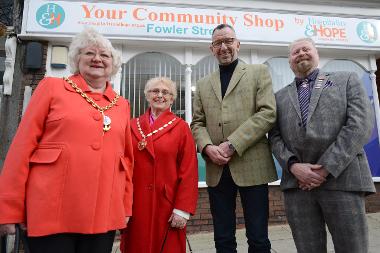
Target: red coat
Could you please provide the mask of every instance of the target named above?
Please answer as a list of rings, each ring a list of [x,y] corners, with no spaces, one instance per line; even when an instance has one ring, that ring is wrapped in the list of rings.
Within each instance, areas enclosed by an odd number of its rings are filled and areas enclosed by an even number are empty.
[[[168,220],[174,208],[194,214],[198,195],[198,174],[196,150],[193,138],[187,123],[168,111],[159,116],[150,128],[149,121],[149,110],[140,117],[140,124],[145,135],[162,126],[174,118],[177,118],[172,124],[147,139],[147,147],[143,150],[138,150],[137,145],[142,138],[136,123],[136,119],[133,119],[131,124],[133,145],[135,158],[135,166],[133,179],[134,189],[133,215],[126,230],[122,235],[121,250],[125,253],[159,253],[169,224]],[[186,248],[185,239],[185,229],[169,229],[163,253],[185,253]]]
[[[32,97],[26,112],[22,119],[7,156],[0,177],[0,224],[27,222],[28,236],[39,236],[63,232],[86,233],[100,233],[125,227],[125,217],[131,215],[132,197],[132,176],[133,154],[130,129],[130,111],[128,102],[121,97],[114,107],[104,113],[112,119],[111,129],[103,134],[103,122],[101,113],[89,104],[63,79],[55,78],[45,78],[39,84]],[[101,106],[108,105],[116,95],[108,83],[104,94],[91,92],[81,75],[69,77],[88,95]]]

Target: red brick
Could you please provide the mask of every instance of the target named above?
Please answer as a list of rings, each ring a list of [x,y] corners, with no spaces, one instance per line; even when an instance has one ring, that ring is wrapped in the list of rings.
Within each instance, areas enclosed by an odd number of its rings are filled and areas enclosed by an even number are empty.
[[[208,197],[207,188],[199,188],[199,195],[198,206],[197,210],[196,215],[192,217],[188,224],[187,229],[188,232],[193,233],[204,232],[213,230],[212,222],[212,218],[209,205],[209,201]],[[270,208],[269,213],[269,224],[282,224],[287,222],[284,209],[283,198],[283,194],[279,186],[269,186],[269,204]],[[380,183],[375,183],[378,193],[370,195],[366,199],[366,208],[367,212],[380,212]],[[240,201],[240,197],[238,195],[236,203],[237,228],[244,227],[243,213]]]

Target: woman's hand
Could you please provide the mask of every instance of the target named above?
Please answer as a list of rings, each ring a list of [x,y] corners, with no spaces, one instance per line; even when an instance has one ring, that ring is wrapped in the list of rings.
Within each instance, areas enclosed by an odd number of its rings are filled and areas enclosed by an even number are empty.
[[[2,236],[8,234],[15,234],[15,224],[0,224],[0,236]]]
[[[171,227],[175,228],[182,229],[186,226],[187,220],[181,216],[174,213],[173,212],[168,221],[170,223]]]

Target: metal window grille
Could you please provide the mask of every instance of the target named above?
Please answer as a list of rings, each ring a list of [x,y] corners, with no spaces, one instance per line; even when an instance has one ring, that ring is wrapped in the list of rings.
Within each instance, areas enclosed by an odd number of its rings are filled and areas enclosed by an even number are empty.
[[[148,52],[136,56],[127,63],[123,65],[122,72],[122,77],[121,94],[129,100],[131,105],[131,117],[137,117],[144,113],[148,107],[144,93],[144,88],[147,81],[153,77],[166,76],[175,82],[177,86],[177,98],[172,107],[172,112],[184,119],[185,115],[185,66],[180,64],[174,57],[163,53],[155,52]]]
[[[218,63],[214,56],[210,56],[212,55],[205,57],[202,59],[193,67],[192,72],[192,86],[195,86],[196,82],[200,79],[215,71],[218,67]]]
[[[218,67],[218,63],[214,56],[210,55],[201,59],[192,69],[192,74],[191,78],[192,82],[192,98],[193,98],[195,90],[196,90],[196,82],[202,78],[215,71]]]
[[[294,74],[290,68],[289,65],[288,59],[284,57],[273,57],[265,62],[269,69],[270,74],[271,74],[273,90],[276,92],[287,85],[292,82],[294,78]]]

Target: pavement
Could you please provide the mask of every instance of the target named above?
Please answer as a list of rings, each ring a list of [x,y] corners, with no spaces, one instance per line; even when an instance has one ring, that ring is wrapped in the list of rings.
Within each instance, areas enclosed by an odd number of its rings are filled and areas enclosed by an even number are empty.
[[[272,253],[295,253],[297,252],[295,247],[290,229],[288,225],[269,225],[269,235],[272,246]],[[197,234],[192,234],[188,235],[189,240],[193,251],[193,253],[215,253],[213,237],[213,233],[199,233]],[[380,212],[378,213],[371,213],[367,214],[369,230],[369,241],[370,246],[369,253],[380,253]],[[236,235],[238,246],[237,251],[240,253],[248,252],[248,248],[245,235],[245,229],[237,229]],[[334,252],[333,246],[330,235],[328,235],[328,253]],[[118,253],[118,242],[115,242],[113,253]]]

